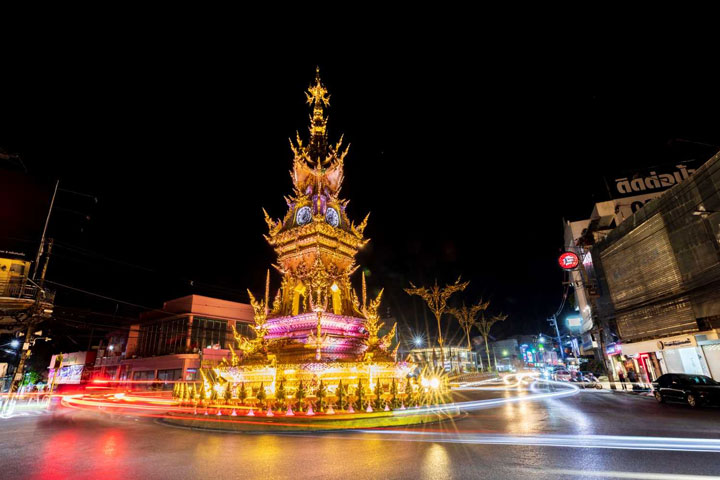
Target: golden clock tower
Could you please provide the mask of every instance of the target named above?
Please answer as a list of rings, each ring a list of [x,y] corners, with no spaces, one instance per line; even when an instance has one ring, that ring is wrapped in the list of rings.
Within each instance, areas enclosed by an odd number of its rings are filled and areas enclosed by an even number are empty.
[[[362,236],[368,217],[357,227],[346,215],[347,200],[339,198],[343,177],[343,163],[349,147],[343,147],[342,138],[334,145],[328,142],[326,109],[329,105],[329,95],[318,74],[306,94],[308,103],[312,109],[309,141],[305,143],[298,137],[291,145],[294,156],[291,174],[294,188],[293,196],[285,198],[289,209],[282,221],[274,221],[265,213],[270,233],[265,237],[278,255],[276,267],[283,277],[282,286],[274,302],[272,314],[277,316],[296,315],[322,307],[325,311],[340,315],[355,316],[361,314],[348,277],[356,270],[355,254],[369,241]]]

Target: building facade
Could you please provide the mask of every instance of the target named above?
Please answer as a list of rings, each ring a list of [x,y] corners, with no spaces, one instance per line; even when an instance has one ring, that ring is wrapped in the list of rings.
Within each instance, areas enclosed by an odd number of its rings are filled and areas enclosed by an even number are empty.
[[[614,341],[614,327],[606,324],[604,332],[597,316],[597,301],[599,293],[591,252],[595,244],[603,239],[619,225],[654,199],[660,197],[661,191],[643,194],[596,203],[588,219],[577,221],[566,221],[564,227],[564,250],[576,253],[581,261],[580,267],[568,272],[570,283],[573,289],[577,306],[577,314],[582,318],[581,325],[570,333],[578,336],[578,348],[580,356],[591,356],[599,360],[603,359],[603,345]]]
[[[476,372],[479,366],[477,352],[466,347],[452,346],[444,346],[443,351],[445,362],[445,369],[451,372]],[[427,367],[439,366],[441,361],[440,348],[431,348],[415,348],[409,351],[408,356],[409,360],[422,368]]]
[[[127,332],[116,332],[109,336],[107,344],[100,348],[95,366],[95,379],[100,380],[133,381],[138,385],[180,380],[189,381],[197,379],[198,371],[203,364],[214,364],[230,356],[230,343],[233,338],[233,330],[249,335],[253,323],[253,310],[250,305],[197,295],[192,295],[165,302],[162,309],[141,314],[139,323],[131,325]]]
[[[620,341],[606,346],[613,370],[627,374],[632,369],[641,382],[650,382],[663,373],[687,373],[708,375],[720,380],[720,206],[720,152],[695,171],[693,176],[675,185],[621,223],[593,246],[591,256],[600,292],[596,306],[599,320],[615,324]]]
[[[509,371],[521,367],[523,363],[522,355],[517,338],[509,338],[501,340],[489,341],[489,361],[488,358],[488,351],[483,337],[479,336],[473,339],[473,343],[476,345],[479,362],[488,364],[490,368],[500,371]]]

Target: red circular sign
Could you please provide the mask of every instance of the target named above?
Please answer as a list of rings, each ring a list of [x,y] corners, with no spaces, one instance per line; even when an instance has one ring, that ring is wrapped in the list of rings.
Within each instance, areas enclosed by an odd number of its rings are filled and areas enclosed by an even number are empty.
[[[572,252],[564,252],[559,258],[559,264],[563,269],[567,270],[571,270],[577,268],[580,262],[578,255]]]

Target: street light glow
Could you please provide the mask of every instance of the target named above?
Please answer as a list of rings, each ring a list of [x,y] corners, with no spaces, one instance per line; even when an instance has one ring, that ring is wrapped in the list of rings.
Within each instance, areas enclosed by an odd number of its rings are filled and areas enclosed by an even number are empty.
[[[17,348],[20,344],[20,343],[17,339],[13,339],[10,343],[10,346],[13,348]]]
[[[422,336],[416,336],[415,338],[414,336],[413,342],[416,347],[420,347],[423,345],[424,341]]]

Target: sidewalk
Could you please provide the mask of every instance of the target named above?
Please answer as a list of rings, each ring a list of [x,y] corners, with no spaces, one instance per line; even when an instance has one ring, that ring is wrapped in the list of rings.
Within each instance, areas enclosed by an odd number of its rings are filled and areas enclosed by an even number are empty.
[[[640,383],[631,384],[630,382],[602,382],[603,388],[611,392],[652,397],[654,396],[651,386],[646,384]]]

